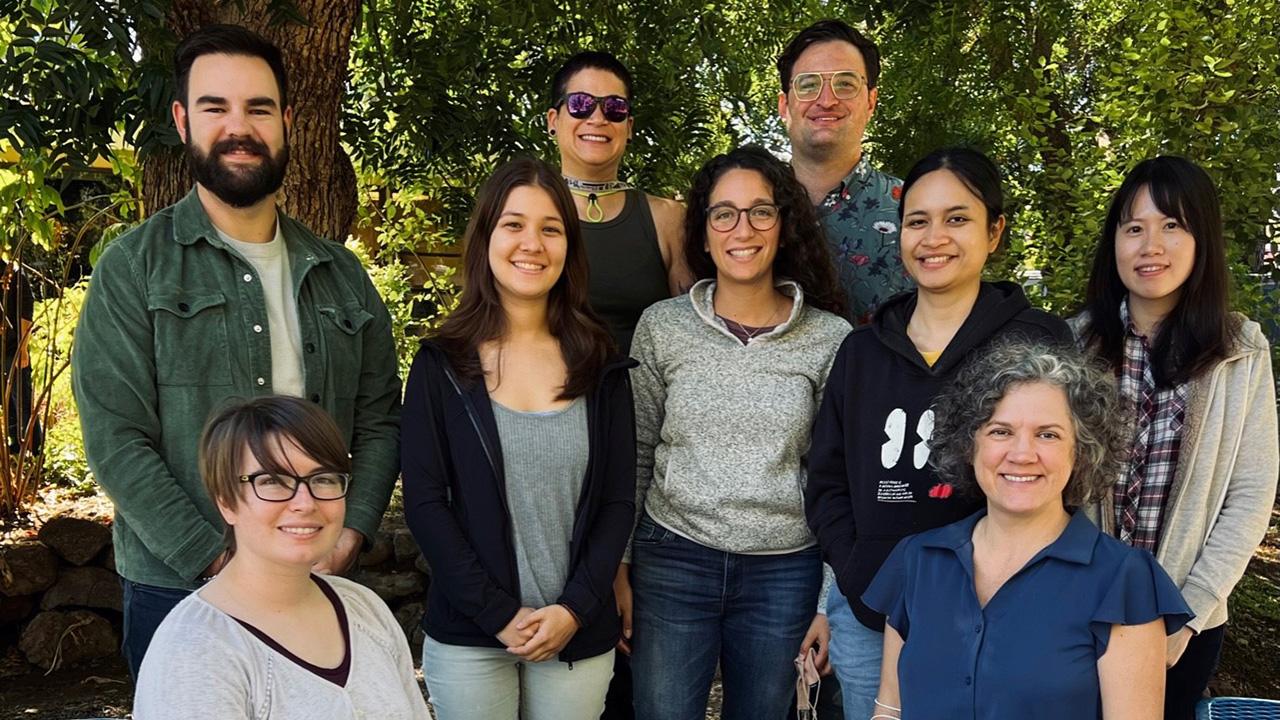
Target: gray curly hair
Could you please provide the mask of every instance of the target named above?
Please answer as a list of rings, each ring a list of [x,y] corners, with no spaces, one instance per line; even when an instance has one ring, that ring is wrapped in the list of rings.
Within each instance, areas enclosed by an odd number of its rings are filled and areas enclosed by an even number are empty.
[[[1073,470],[1063,493],[1064,506],[1078,507],[1112,488],[1127,446],[1114,377],[1075,348],[1016,340],[999,342],[969,362],[957,376],[950,388],[938,397],[935,407],[935,424],[930,442],[931,462],[942,478],[955,484],[960,492],[981,495],[973,469],[977,432],[991,419],[996,406],[1013,386],[1042,382],[1062,389],[1067,397],[1075,438]]]

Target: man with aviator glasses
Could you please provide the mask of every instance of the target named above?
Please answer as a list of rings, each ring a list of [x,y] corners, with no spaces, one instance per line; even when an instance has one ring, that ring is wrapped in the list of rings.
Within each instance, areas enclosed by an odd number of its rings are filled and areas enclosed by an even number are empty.
[[[880,60],[877,45],[840,20],[816,21],[793,38],[777,61],[782,88],[778,108],[792,142],[792,165],[799,180],[805,186],[821,217],[832,259],[847,296],[851,322],[856,325],[867,322],[875,308],[891,296],[912,286],[901,264],[898,245],[898,209],[902,181],[873,168],[862,149],[863,134],[876,105]]]

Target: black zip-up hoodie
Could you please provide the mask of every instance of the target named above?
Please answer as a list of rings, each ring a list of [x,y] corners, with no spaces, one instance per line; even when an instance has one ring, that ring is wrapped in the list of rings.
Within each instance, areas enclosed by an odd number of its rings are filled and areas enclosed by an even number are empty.
[[[918,301],[915,291],[896,295],[877,311],[870,324],[851,331],[835,358],[816,420],[808,460],[808,482],[805,494],[806,517],[857,619],[869,628],[883,632],[884,617],[862,604],[860,597],[894,546],[905,536],[949,524],[975,512],[983,504],[983,498],[958,495],[950,484],[941,482],[928,463],[934,401],[969,357],[997,338],[1018,337],[1068,345],[1073,337],[1064,320],[1031,307],[1019,285],[1011,282],[983,283],[970,315],[932,367],[927,364],[907,336],[906,328]]]
[[[440,643],[502,648],[496,637],[522,607],[499,437],[489,397],[482,382],[464,384],[452,370],[443,349],[425,340],[414,360],[407,384],[401,423],[401,461],[406,521],[432,570],[422,629]],[[592,657],[612,649],[621,633],[612,584],[634,521],[635,437],[632,397],[628,369],[637,363],[626,357],[606,366],[595,389],[587,395],[589,461],[573,524],[568,580],[557,602],[569,608],[582,625],[558,656],[564,663]]]

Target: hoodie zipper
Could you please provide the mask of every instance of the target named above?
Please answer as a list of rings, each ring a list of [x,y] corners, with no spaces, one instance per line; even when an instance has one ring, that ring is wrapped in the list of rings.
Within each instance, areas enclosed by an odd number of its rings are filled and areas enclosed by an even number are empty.
[[[496,461],[477,413],[470,398],[462,388],[449,365],[446,361],[442,366],[450,383],[463,402],[464,408],[480,442],[483,451],[497,484],[498,492],[505,518],[505,529],[506,547],[511,570],[515,597],[519,600],[521,593],[515,553],[512,522],[505,484],[505,474]]]

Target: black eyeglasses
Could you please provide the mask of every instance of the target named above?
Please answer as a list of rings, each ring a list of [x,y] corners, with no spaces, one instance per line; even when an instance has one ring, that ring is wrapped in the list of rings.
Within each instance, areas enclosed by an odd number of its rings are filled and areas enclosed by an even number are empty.
[[[623,122],[631,115],[631,107],[627,98],[618,95],[598,96],[583,92],[572,92],[564,96],[557,105],[564,104],[569,115],[577,119],[584,119],[590,117],[594,112],[598,104],[601,106],[605,119],[611,122]]]
[[[709,225],[715,230],[721,232],[729,232],[735,229],[740,221],[742,214],[746,214],[750,226],[756,230],[762,232],[772,229],[776,224],[780,215],[780,210],[778,206],[773,204],[758,204],[742,210],[731,205],[719,205],[711,207],[706,210]]]
[[[280,473],[270,473],[264,472],[239,476],[239,482],[250,484],[256,496],[263,501],[274,502],[285,502],[294,498],[300,485],[306,484],[314,500],[335,500],[343,498],[347,493],[351,478],[348,473],[328,471],[320,471],[303,477]]]

